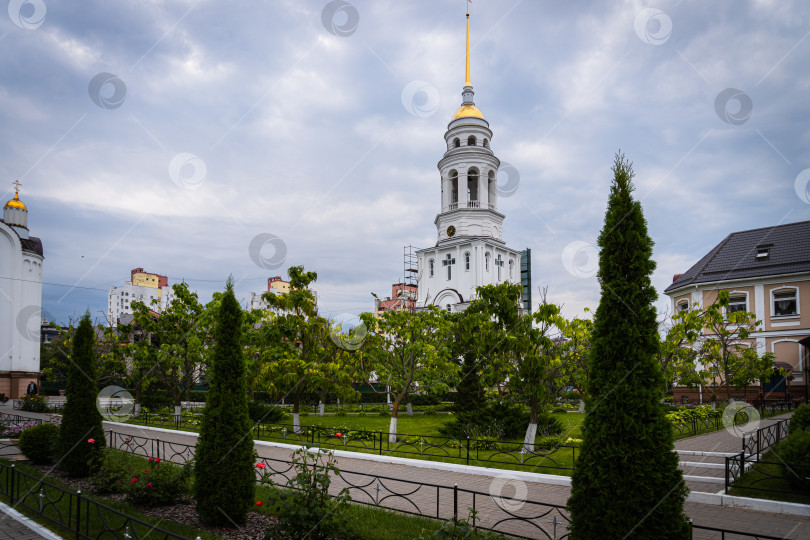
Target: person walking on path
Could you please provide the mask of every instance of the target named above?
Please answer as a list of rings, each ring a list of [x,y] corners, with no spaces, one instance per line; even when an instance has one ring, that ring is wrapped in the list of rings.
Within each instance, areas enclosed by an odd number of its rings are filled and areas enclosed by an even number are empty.
[[[38,394],[38,389],[37,385],[34,380],[31,380],[28,385],[27,387],[27,391],[26,392],[28,396],[34,396]]]

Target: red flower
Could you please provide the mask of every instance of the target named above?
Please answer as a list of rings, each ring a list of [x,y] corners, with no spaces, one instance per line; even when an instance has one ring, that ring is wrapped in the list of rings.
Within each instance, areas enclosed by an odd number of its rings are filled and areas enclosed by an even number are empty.
[[[338,438],[341,438],[342,436],[342,434],[338,432],[339,433],[337,433],[334,435]]]
[[[151,483],[147,483],[147,487],[150,488],[152,487],[152,484]]]
[[[121,482],[116,482],[116,485],[122,485]]]
[[[149,462],[151,463],[153,460],[152,456],[151,458],[150,456],[148,459],[148,463]]]
[[[147,469],[144,470],[145,473],[149,473],[149,470]]]
[[[263,504],[262,501],[260,501],[260,500],[256,502],[256,506],[261,506]]]
[[[262,462],[263,463],[258,463],[257,462],[256,467],[260,469],[264,469],[266,468],[266,464]]]
[[[86,441],[89,443],[91,443],[91,444],[95,442],[96,441],[92,438],[90,438]]]
[[[161,462],[160,458],[156,458],[155,461],[156,463],[160,463]]]
[[[133,477],[131,481],[133,483],[137,482],[139,480],[135,477]]]

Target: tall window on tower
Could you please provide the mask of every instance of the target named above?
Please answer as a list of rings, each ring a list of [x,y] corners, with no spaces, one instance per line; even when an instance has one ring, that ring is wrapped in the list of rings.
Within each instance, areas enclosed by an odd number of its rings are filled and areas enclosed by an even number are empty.
[[[430,277],[434,277],[434,260],[432,259],[430,259],[428,264],[429,270],[429,275]]]
[[[468,172],[467,188],[469,207],[478,207],[478,187],[479,173],[476,168],[471,168]]]
[[[485,271],[488,272],[489,272],[490,268],[490,254],[491,253],[487,252],[485,254]]]
[[[496,263],[497,273],[497,278],[499,282],[501,279],[501,273],[502,275],[501,269],[503,268],[504,262],[500,254],[496,257],[495,265]]]
[[[450,172],[451,185],[451,209],[456,208],[452,205],[457,205],[458,201],[458,173],[455,169]]]
[[[443,266],[446,266],[447,280],[452,280],[452,265],[454,265],[456,261],[450,254],[447,254],[445,258],[442,262]]]
[[[465,252],[464,257],[465,270],[468,271],[470,270],[470,252]]]

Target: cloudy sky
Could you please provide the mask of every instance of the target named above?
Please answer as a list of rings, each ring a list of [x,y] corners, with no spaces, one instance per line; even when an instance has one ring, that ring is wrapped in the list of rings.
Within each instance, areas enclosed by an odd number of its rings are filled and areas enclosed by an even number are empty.
[[[301,0],[233,1],[195,0],[118,2],[98,1],[10,0],[7,14],[0,12],[0,195],[12,197],[12,180],[20,179],[32,234],[42,238],[45,249],[43,309],[59,322],[88,309],[100,320],[107,303],[107,287],[124,283],[135,266],[170,276],[170,284],[185,279],[206,300],[233,273],[242,300],[294,263],[316,271],[322,314],[333,315],[371,310],[371,290],[384,297],[401,277],[403,245],[430,246],[436,241],[434,218],[440,207],[440,181],[436,165],[445,150],[443,134],[461,98],[464,70],[464,0],[351,1]],[[514,248],[532,247],[534,291],[547,286],[549,298],[572,317],[599,303],[593,244],[602,225],[614,153],[620,149],[634,162],[637,188],[654,240],[659,292],[732,231],[810,219],[810,139],[807,122],[810,117],[810,4],[801,0],[690,2],[558,2],[531,0],[476,0],[472,5],[472,76],[477,103],[494,129],[493,151],[519,174],[498,178],[513,194],[500,200],[506,242]]]

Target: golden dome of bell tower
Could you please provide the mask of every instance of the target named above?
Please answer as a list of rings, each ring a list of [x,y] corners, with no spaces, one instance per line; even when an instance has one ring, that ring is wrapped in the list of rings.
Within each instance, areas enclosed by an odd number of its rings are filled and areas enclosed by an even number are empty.
[[[25,229],[27,232],[27,219],[28,211],[25,204],[19,199],[19,188],[21,184],[18,180],[12,183],[15,185],[15,196],[5,204],[3,211],[3,221],[8,225]]]

